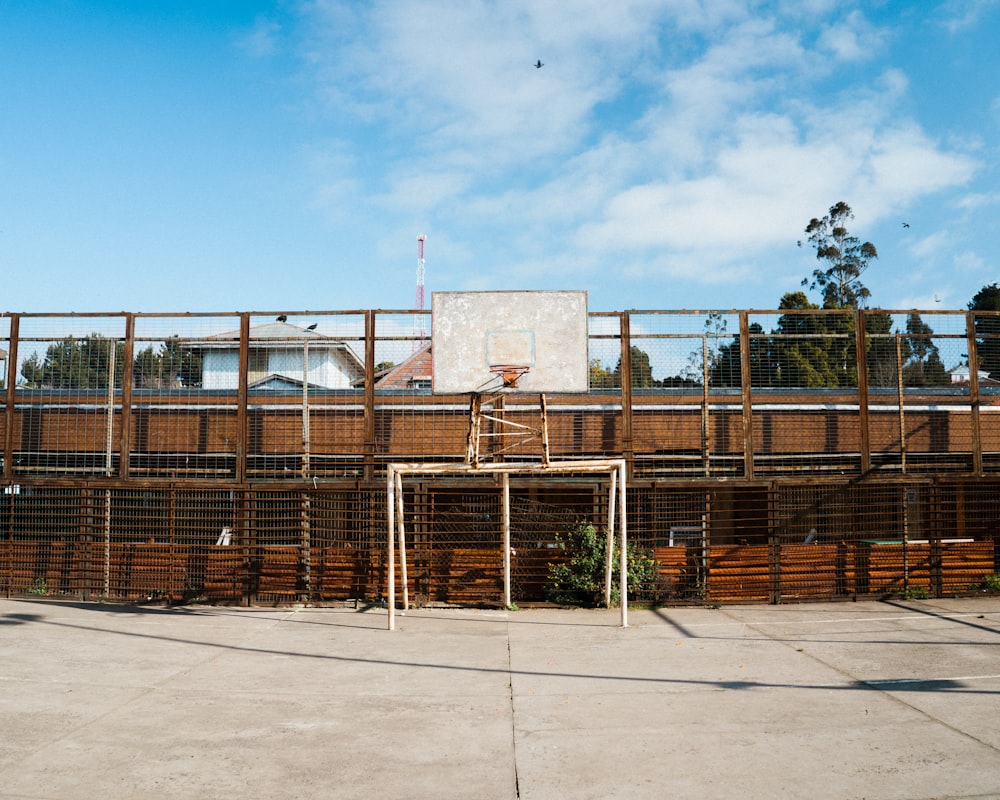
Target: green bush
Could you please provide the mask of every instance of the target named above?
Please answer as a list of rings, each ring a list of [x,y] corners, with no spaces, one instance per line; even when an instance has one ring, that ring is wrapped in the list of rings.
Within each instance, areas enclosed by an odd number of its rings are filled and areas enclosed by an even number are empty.
[[[919,586],[911,586],[899,592],[899,596],[904,600],[910,601],[917,600],[923,600],[930,599],[931,595],[926,588]]]
[[[993,573],[991,574],[984,574],[979,583],[975,588],[985,592],[1000,592],[1000,573]]]
[[[563,605],[594,607],[604,606],[606,566],[606,534],[600,533],[589,521],[582,521],[564,534],[557,534],[556,539],[567,558],[560,563],[550,563],[546,591],[546,600]],[[659,565],[650,552],[630,542],[627,548],[627,581],[629,594],[633,594],[643,587],[654,587],[659,578]],[[618,572],[620,545],[616,539],[613,557],[612,604],[617,604],[620,599]]]

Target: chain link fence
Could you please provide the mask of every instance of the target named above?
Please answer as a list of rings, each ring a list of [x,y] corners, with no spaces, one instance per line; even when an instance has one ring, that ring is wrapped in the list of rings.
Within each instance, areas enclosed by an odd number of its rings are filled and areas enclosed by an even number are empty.
[[[0,497],[0,587],[7,594],[143,601],[280,602],[381,602],[386,596],[386,464],[397,462],[462,463],[468,451],[470,397],[434,395],[430,312],[333,311],[199,314],[0,315],[2,490]],[[575,395],[506,394],[493,414],[528,430],[545,429],[553,460],[625,458],[629,470],[628,529],[630,540],[657,563],[656,576],[634,589],[639,600],[653,603],[805,600],[863,596],[952,594],[979,591],[1000,569],[997,528],[1000,517],[1000,380],[1000,314],[992,312],[786,309],[759,311],[590,313],[590,391]],[[423,604],[499,604],[503,598],[499,487],[489,479],[441,477],[406,485],[410,597]],[[512,484],[512,601],[544,603],[550,566],[569,558],[559,538],[578,522],[607,519],[607,488],[599,479],[521,477]],[[484,458],[534,462],[541,458],[536,438],[489,443]]]

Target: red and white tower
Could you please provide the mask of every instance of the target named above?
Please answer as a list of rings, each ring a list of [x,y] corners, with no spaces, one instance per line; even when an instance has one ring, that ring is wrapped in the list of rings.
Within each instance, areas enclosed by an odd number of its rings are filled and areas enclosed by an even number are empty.
[[[420,233],[417,237],[417,251],[418,255],[416,276],[415,309],[419,312],[424,312],[425,302],[424,291],[425,277],[424,243],[425,245],[426,236]],[[422,348],[427,337],[427,333],[424,323],[424,317],[423,313],[418,313],[414,318],[414,332],[413,352]]]
[[[417,237],[417,248],[418,256],[416,276],[416,285],[415,308],[420,311],[424,310],[424,298],[425,268],[424,251],[425,235],[419,234]]]

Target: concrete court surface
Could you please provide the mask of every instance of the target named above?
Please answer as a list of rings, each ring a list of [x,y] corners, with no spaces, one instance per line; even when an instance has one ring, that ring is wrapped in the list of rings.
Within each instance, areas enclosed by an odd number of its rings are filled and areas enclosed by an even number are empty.
[[[943,600],[630,610],[628,628],[620,628],[618,611],[424,609],[397,616],[397,630],[386,631],[386,609],[311,608],[143,607],[0,599],[0,797],[15,800],[159,798],[621,798],[1000,798],[1000,597]]]

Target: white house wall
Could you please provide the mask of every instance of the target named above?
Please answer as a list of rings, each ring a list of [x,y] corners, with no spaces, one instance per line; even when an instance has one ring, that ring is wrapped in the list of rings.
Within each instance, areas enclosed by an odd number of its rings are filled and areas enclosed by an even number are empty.
[[[237,389],[239,384],[239,362],[238,351],[224,350],[209,350],[204,353],[202,368],[202,388],[216,390]]]
[[[207,389],[234,390],[238,388],[239,370],[238,352],[230,350],[209,350],[204,354],[203,367],[203,387]],[[335,389],[350,389],[353,376],[344,373],[331,350],[309,351],[308,383],[313,386]],[[294,350],[269,350],[268,365],[261,377],[273,374],[295,381],[305,381],[303,351],[298,348]]]
[[[350,388],[351,381],[339,368],[331,352],[327,350],[310,350],[308,357],[308,381],[310,385],[336,389]],[[306,381],[302,349],[277,351],[273,350],[269,353],[268,366],[268,373],[280,375],[291,380]]]

